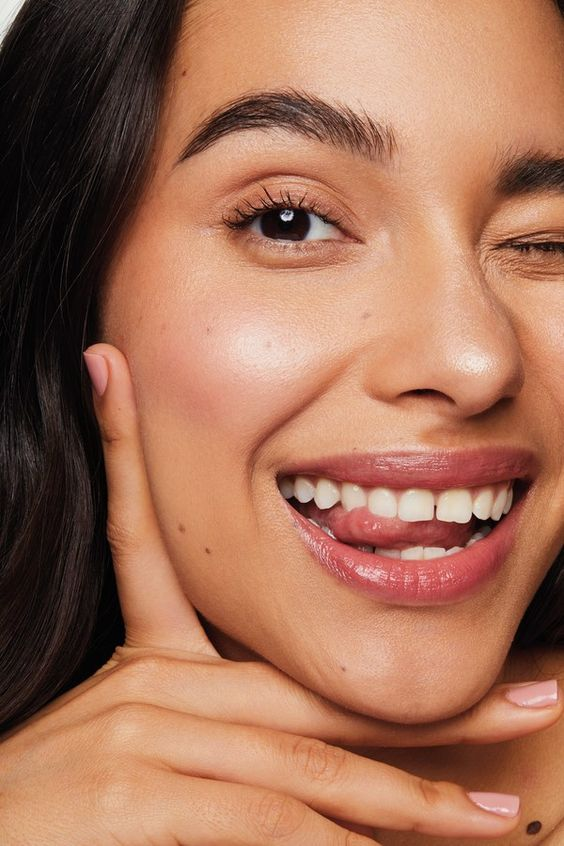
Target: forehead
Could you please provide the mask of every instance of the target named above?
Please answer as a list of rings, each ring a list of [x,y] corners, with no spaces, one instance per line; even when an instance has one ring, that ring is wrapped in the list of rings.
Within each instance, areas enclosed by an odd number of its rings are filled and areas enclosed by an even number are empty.
[[[433,155],[432,147],[456,144],[481,143],[504,150],[507,146],[561,148],[564,129],[564,25],[554,0],[453,0],[447,3],[442,0],[310,0],[237,0],[196,0],[189,5],[171,71],[166,133],[177,154],[191,130],[218,108],[248,92],[292,88],[312,92],[329,101],[337,100],[367,112],[373,119],[393,126],[401,142],[427,145],[427,154]]]

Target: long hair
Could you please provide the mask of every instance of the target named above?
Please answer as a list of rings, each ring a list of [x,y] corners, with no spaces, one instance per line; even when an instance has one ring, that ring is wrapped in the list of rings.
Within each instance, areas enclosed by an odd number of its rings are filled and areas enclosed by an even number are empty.
[[[97,295],[130,214],[134,211],[149,174],[167,73],[187,0],[68,0],[27,0],[0,48],[0,183],[2,187],[0,256],[0,732],[7,731],[98,670],[125,636],[105,527],[107,495],[102,450],[81,351],[99,339]],[[540,643],[564,645],[564,560],[560,554],[528,608],[517,632],[516,645],[528,646]]]
[[[146,182],[153,153],[165,81],[186,6],[184,0],[83,0],[27,0],[0,48],[0,184],[2,189],[0,251],[0,731],[6,731],[85,678],[105,662],[124,635],[109,546],[105,536],[106,492],[102,451],[81,351],[98,340],[97,293],[126,222]]]

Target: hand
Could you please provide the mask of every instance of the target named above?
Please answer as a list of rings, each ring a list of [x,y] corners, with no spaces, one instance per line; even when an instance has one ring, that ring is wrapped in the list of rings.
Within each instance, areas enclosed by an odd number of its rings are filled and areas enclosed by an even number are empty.
[[[126,633],[125,645],[118,647],[109,662],[91,677],[0,738],[0,841],[7,846],[86,846],[196,844],[200,846],[273,843],[346,846],[375,843],[368,835],[373,828],[408,830],[454,838],[469,836],[489,838],[512,832],[520,820],[485,812],[470,800],[461,786],[446,782],[429,782],[353,753],[342,747],[411,746],[498,742],[543,729],[561,717],[562,701],[550,708],[528,709],[511,704],[502,693],[509,685],[497,686],[469,712],[440,723],[418,727],[395,725],[353,714],[307,689],[265,661],[226,661],[214,649],[181,587],[163,541],[152,504],[143,457],[132,384],[125,357],[115,347],[97,343],[89,352],[103,355],[110,372],[104,397],[93,397],[102,437],[108,486],[108,530]]]

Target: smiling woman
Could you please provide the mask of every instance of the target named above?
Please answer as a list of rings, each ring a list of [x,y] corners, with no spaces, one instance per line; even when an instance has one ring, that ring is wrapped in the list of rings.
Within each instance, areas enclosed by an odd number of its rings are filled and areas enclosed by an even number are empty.
[[[479,0],[461,7],[432,0],[330,1],[131,0],[127,3],[27,0],[1,47],[0,452],[0,839],[9,846],[192,844],[422,844],[564,843],[564,731],[559,681],[564,675],[564,19],[554,0]]]

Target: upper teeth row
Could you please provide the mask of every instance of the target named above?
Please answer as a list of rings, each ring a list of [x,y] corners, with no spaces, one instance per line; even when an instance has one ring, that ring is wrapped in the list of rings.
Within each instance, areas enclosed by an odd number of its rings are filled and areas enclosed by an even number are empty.
[[[510,510],[513,499],[512,481],[475,488],[453,488],[441,491],[411,488],[406,490],[394,490],[382,487],[368,488],[346,482],[341,483],[327,478],[299,476],[285,477],[279,481],[280,490],[287,500],[294,496],[301,504],[313,500],[320,509],[331,508],[340,501],[346,511],[361,507],[367,507],[371,513],[377,516],[400,519],[408,522],[425,521],[435,518],[445,522],[468,523],[473,514],[481,520],[493,519],[497,521]]]

